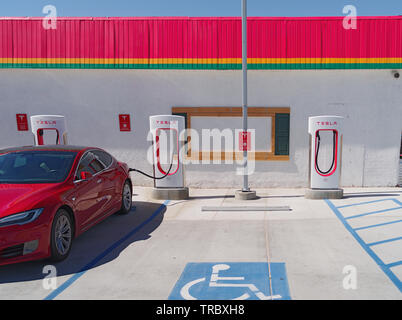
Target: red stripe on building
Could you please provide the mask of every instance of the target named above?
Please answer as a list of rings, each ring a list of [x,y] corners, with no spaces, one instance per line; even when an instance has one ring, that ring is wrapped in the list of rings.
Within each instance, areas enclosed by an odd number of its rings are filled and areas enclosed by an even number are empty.
[[[91,59],[108,59],[103,63],[110,63],[110,59],[166,59],[165,63],[174,63],[173,59],[222,59],[241,59],[241,18],[57,18],[57,30],[47,30],[42,26],[43,18],[0,18],[0,60],[0,64],[11,63],[3,59],[23,59],[12,63],[30,63],[28,59]],[[397,64],[402,57],[402,17],[359,17],[356,30],[343,28],[343,16],[334,18],[248,18],[248,58],[260,59],[355,59],[378,58],[394,59]],[[197,61],[193,63],[205,63],[205,61]],[[92,63],[84,60],[80,63]]]

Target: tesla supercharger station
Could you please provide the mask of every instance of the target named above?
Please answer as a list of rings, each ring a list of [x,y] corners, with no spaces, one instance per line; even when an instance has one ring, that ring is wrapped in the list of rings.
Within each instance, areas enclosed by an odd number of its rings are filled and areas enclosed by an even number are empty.
[[[343,197],[343,191],[340,187],[342,150],[342,144],[343,136],[342,127],[344,118],[339,116],[318,116],[309,118],[309,126],[308,130],[310,137],[310,188],[306,192],[306,198],[313,199],[339,199]]]
[[[152,135],[154,176],[154,188],[151,193],[154,199],[163,199],[178,200],[187,199],[189,194],[188,190],[185,186],[184,179],[184,170],[182,158],[185,155],[180,153],[184,150],[185,124],[185,118],[181,116],[164,115],[150,116],[150,130]]]
[[[48,133],[53,133],[54,138],[54,142],[48,143],[49,144],[67,144],[67,133],[66,124],[64,116],[54,115],[38,115],[36,116],[31,116],[31,129],[33,134],[35,138],[35,146],[43,145],[46,143],[45,140],[44,135]]]

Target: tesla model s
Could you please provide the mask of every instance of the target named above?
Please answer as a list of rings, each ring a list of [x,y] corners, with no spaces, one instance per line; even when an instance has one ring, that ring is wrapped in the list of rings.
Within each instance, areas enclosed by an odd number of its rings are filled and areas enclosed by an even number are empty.
[[[55,261],[62,261],[69,255],[74,238],[112,214],[117,213],[126,214],[130,212],[132,204],[132,183],[130,178],[128,166],[124,163],[119,162],[107,152],[99,148],[68,146],[42,146],[40,147],[25,147],[0,150],[0,265],[45,258],[49,258]]]

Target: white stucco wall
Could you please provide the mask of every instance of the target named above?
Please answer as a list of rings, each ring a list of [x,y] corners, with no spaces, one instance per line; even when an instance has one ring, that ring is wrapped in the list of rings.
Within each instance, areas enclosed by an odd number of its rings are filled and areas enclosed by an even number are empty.
[[[241,102],[241,71],[200,71],[164,70],[55,70],[1,69],[0,74],[0,147],[32,144],[33,138],[30,132],[17,132],[15,113],[40,114],[59,114],[66,115],[70,144],[98,146],[104,148],[131,166],[152,172],[150,164],[146,161],[147,137],[150,115],[171,113],[171,106],[239,106]],[[257,172],[249,178],[251,187],[306,187],[308,182],[308,151],[309,145],[307,129],[309,116],[331,114],[345,116],[345,125],[343,151],[342,186],[395,186],[398,180],[399,168],[399,153],[402,125],[402,80],[395,80],[389,70],[352,70],[298,71],[249,71],[249,106],[291,107],[290,142],[290,161],[279,161],[257,162]],[[235,165],[191,165],[186,167],[186,178],[188,186],[211,187],[241,187],[243,178],[234,174]],[[132,132],[127,133],[118,131],[118,113],[130,113],[132,117]],[[136,175],[135,184],[152,185],[151,181]]]

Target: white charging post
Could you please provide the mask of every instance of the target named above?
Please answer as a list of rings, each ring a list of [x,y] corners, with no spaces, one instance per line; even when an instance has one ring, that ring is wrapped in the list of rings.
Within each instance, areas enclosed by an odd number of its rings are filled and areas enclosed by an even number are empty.
[[[163,179],[154,179],[154,187],[152,191],[152,198],[159,199],[182,200],[188,198],[189,192],[184,183],[184,170],[182,158],[185,155],[180,153],[184,150],[185,124],[185,118],[181,116],[165,115],[150,116],[150,130],[152,134],[153,144],[153,155],[154,177],[163,177]]]
[[[339,199],[343,197],[343,190],[339,188],[340,184],[342,159],[342,146],[343,134],[342,127],[344,118],[339,116],[317,116],[309,118],[310,152],[310,189],[307,189],[305,196],[309,199]]]
[[[67,131],[65,117],[58,115],[37,115],[35,116],[31,116],[30,121],[31,119],[31,129],[35,139],[35,145],[39,146],[45,144],[44,135],[49,132],[52,132],[56,134],[56,137],[53,144],[56,145],[60,144],[67,145]]]

